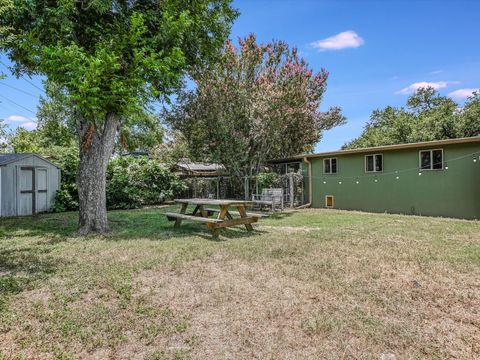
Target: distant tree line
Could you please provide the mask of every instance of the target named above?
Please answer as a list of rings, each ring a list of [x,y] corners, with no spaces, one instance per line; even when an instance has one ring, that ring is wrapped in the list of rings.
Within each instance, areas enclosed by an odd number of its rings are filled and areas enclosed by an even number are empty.
[[[396,144],[476,136],[480,136],[480,93],[473,94],[462,107],[450,98],[441,95],[432,88],[422,88],[408,98],[406,107],[395,108],[391,106],[373,111],[361,135],[352,141],[345,144],[344,149],[360,148]]]

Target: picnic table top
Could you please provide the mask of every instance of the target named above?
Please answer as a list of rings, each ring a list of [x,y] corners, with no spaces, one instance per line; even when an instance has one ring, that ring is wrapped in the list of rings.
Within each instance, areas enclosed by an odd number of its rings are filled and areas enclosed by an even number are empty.
[[[233,206],[238,205],[251,206],[253,202],[249,201],[238,200],[220,199],[211,199],[197,198],[193,198],[191,199],[175,199],[176,204],[177,203],[199,205],[216,205],[220,206],[225,205],[229,205]]]

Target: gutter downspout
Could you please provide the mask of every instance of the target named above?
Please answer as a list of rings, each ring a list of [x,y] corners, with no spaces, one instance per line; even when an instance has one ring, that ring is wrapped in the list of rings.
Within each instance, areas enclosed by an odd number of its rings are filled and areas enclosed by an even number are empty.
[[[302,160],[308,164],[308,185],[309,195],[309,199],[308,203],[300,206],[295,209],[301,209],[311,207],[312,201],[312,195],[313,197],[312,190],[312,164],[310,160],[305,156]]]

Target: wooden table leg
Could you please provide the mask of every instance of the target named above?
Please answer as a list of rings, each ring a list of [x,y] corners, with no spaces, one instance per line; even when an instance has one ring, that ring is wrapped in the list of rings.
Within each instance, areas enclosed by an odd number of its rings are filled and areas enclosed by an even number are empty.
[[[198,211],[199,210],[202,216],[202,217],[206,217],[207,219],[208,215],[207,210],[206,212],[203,205],[199,205]]]
[[[237,207],[238,211],[240,214],[241,218],[245,218],[248,217],[246,213],[246,211],[245,206],[241,205],[238,205]],[[250,224],[245,224],[246,229],[249,231],[253,231],[253,226]]]
[[[192,216],[195,216],[198,211],[199,210],[201,205],[196,205],[196,208],[195,206],[193,213],[192,211]]]
[[[183,203],[180,212],[181,214],[185,214],[187,209],[188,205],[187,203]],[[177,218],[174,225],[174,228],[176,228],[180,227],[182,219],[178,218]]]
[[[231,218],[231,216],[228,211],[229,205],[221,205],[220,207],[220,211],[218,215],[217,219],[224,220],[227,215],[228,214]]]
[[[231,218],[231,216],[228,212],[229,205],[220,205],[220,211],[217,217],[217,219],[224,220],[226,216],[230,216],[228,217]],[[212,230],[213,237],[218,237],[219,235],[220,229],[215,227],[213,227]]]

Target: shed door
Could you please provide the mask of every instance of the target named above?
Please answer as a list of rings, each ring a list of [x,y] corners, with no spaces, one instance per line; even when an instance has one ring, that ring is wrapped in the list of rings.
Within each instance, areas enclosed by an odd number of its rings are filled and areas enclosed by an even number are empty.
[[[34,176],[35,172],[33,167],[20,167],[19,186],[19,191],[18,196],[19,196],[17,213],[20,215],[32,215],[35,211],[35,198],[34,194],[35,184],[35,178]]]
[[[35,212],[44,212],[48,210],[47,201],[48,197],[47,196],[47,169],[43,168],[36,168],[35,171],[36,175],[36,179],[35,183],[36,187],[36,207]]]

